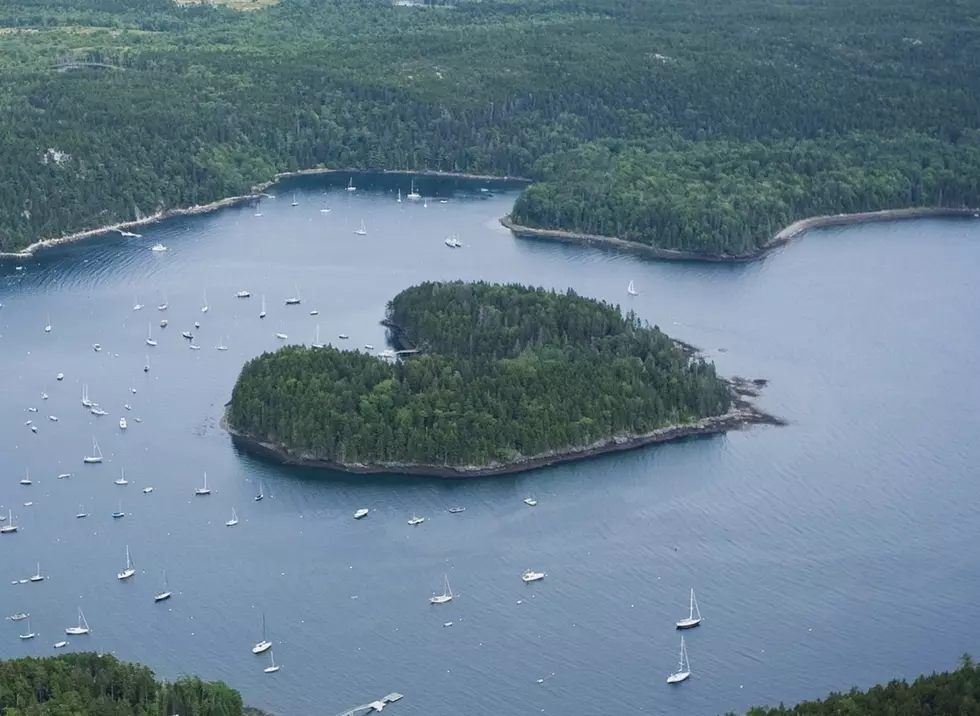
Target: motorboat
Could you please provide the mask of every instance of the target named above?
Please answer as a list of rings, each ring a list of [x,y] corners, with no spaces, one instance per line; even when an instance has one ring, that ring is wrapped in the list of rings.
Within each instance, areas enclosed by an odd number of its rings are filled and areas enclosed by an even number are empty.
[[[128,426],[127,422],[125,417],[120,417],[119,422],[119,428],[122,430],[126,430]]]
[[[163,244],[158,243],[151,246],[151,251],[156,252],[164,252],[168,250]]]
[[[354,519],[361,519],[365,517],[369,514],[369,509],[365,508],[362,508],[355,511],[354,515]]]
[[[458,507],[453,507],[448,509],[447,511],[452,514],[456,514],[464,512],[467,508],[460,506],[456,506]]]
[[[529,569],[522,574],[522,582],[527,583],[543,580],[546,575],[543,573],[533,571]]]
[[[245,290],[241,290],[236,293],[236,297],[239,298],[249,298],[251,294],[250,293],[249,291]]]
[[[154,489],[151,485],[147,487],[143,488],[142,492],[144,493],[142,494],[148,494],[152,493]]]
[[[193,335],[190,331],[184,331],[181,333],[182,337],[183,337],[189,340],[193,340],[194,336]]]
[[[524,499],[525,504],[532,507],[536,506],[538,504],[537,500],[533,497],[530,496]]]
[[[426,518],[414,516],[408,520],[408,524],[412,526],[416,526],[423,523]]]
[[[349,337],[347,334],[342,333],[340,334],[339,334],[338,338],[342,340],[346,340],[350,338]]]
[[[98,343],[94,343],[92,347],[95,352],[100,352],[101,350],[101,345]]]

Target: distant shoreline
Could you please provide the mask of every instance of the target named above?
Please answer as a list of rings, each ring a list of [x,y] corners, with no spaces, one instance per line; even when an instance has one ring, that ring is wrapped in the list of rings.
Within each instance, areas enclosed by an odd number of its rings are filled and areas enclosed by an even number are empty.
[[[80,231],[54,238],[41,239],[18,251],[12,252],[0,252],[0,260],[27,260],[33,258],[36,252],[115,232],[126,231],[178,217],[203,214],[260,199],[266,190],[284,180],[298,177],[349,173],[355,175],[374,174],[453,178],[477,181],[501,181],[530,183],[529,179],[521,177],[500,176],[426,170],[419,171],[407,170],[377,170],[337,169],[321,167],[316,168],[277,173],[271,180],[254,185],[249,194],[227,197],[207,204],[168,209],[137,220],[125,221]]]
[[[655,259],[718,262],[747,262],[761,258],[773,250],[788,243],[811,229],[869,223],[936,217],[975,217],[979,209],[969,208],[911,207],[858,213],[814,216],[796,221],[777,232],[768,242],[754,251],[744,254],[711,254],[654,247],[614,237],[581,233],[554,229],[539,229],[516,224],[509,215],[502,217],[500,223],[519,237],[542,238],[626,250]]]
[[[489,477],[520,473],[568,462],[589,459],[611,453],[631,450],[650,445],[721,434],[753,425],[786,425],[786,421],[763,412],[741,396],[758,394],[757,389],[764,381],[757,382],[755,389],[746,381],[732,380],[731,384],[733,392],[733,403],[729,411],[721,415],[704,418],[693,423],[663,427],[641,435],[621,435],[605,438],[589,445],[557,450],[509,462],[480,466],[454,466],[407,463],[340,463],[295,453],[283,445],[266,442],[238,431],[228,424],[226,411],[221,420],[221,425],[230,435],[234,444],[244,451],[285,465],[328,470],[361,475],[401,475],[419,477],[449,479],[465,479]]]

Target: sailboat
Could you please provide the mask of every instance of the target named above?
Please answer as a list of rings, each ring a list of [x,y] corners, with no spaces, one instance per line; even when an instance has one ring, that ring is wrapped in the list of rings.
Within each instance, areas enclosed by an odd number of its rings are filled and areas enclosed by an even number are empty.
[[[116,485],[125,485],[129,484],[125,477],[124,468],[121,468],[121,474],[119,478],[114,481]]]
[[[262,619],[262,640],[254,645],[252,649],[252,654],[259,654],[269,650],[272,646],[272,642],[267,639],[265,612],[263,612]]]
[[[667,683],[674,684],[682,682],[689,678],[691,674],[684,638],[682,635],[681,641],[678,669],[667,677]]]
[[[702,620],[693,588],[690,593],[690,607],[689,616],[676,622],[676,628],[681,630],[693,628],[699,626]]]
[[[401,195],[400,188],[398,189],[397,198],[397,203],[402,203],[402,199]]]
[[[363,236],[367,234],[366,227],[364,221],[362,220],[359,228],[353,232],[357,235]]]
[[[159,304],[158,303],[157,309],[160,311],[164,311],[168,309],[168,301],[165,293],[163,296],[163,302]]]
[[[346,189],[347,191],[351,192],[356,190],[356,188],[353,183],[353,177],[350,177],[348,185]]]
[[[264,489],[263,484],[260,480],[260,484],[259,493],[254,497],[254,501],[258,502],[264,499]]]
[[[126,568],[118,573],[116,577],[120,580],[125,580],[134,576],[135,572],[131,558],[129,548],[127,544],[126,549]]]
[[[281,331],[276,333],[276,337],[281,340],[285,340],[289,337],[288,336],[287,334]]]
[[[121,503],[120,499],[117,511],[112,513],[112,519],[119,519],[124,518],[125,514],[122,510]]]
[[[39,561],[37,564],[37,569],[36,574],[30,577],[29,580],[31,582],[39,582],[44,581],[45,577],[40,573]]]
[[[150,368],[150,363],[149,358],[148,349],[145,349],[145,360],[144,369],[143,369],[145,373],[149,372]]]
[[[3,534],[17,532],[18,526],[14,522],[12,518],[12,511],[8,509],[8,519],[6,524],[0,526],[0,534]]]
[[[50,314],[48,314],[47,317],[45,328],[45,332],[51,332],[52,328],[50,320]]]
[[[139,303],[138,296],[134,294],[134,301],[133,310],[136,311],[140,310],[144,307],[143,304]]]
[[[216,347],[217,351],[228,351],[228,346],[224,345],[223,336],[222,339]]]
[[[163,572],[164,586],[164,590],[154,596],[154,602],[159,602],[164,601],[169,599],[173,595],[169,589],[166,571]]]
[[[35,638],[36,634],[31,630],[30,620],[29,616],[26,618],[27,622],[27,632],[18,636],[22,640],[27,640]]]
[[[194,495],[197,496],[206,496],[211,494],[211,490],[207,485],[207,474],[205,470],[204,475],[204,482],[203,487],[195,488]]]
[[[232,518],[226,522],[226,526],[231,527],[237,525],[239,521],[237,514],[234,508],[232,510]]]
[[[416,201],[422,198],[420,194],[416,192],[414,182],[414,178],[411,184],[411,188],[410,192],[407,196],[407,199],[414,201]]]
[[[145,343],[149,346],[157,346],[157,342],[152,337],[152,324],[148,322],[148,335]]]
[[[285,305],[297,305],[301,303],[301,299],[299,291],[298,292],[298,285],[295,289],[295,295],[291,297],[287,297],[285,300]]]
[[[627,291],[630,296],[635,296],[639,295],[635,288],[633,280],[628,283]]]
[[[279,671],[281,667],[275,663],[274,657],[274,653],[270,652],[271,665],[263,669],[264,673],[274,673]]]
[[[93,455],[84,457],[82,461],[86,464],[91,464],[102,463],[103,457],[96,439],[93,436]]]
[[[92,408],[93,404],[90,400],[88,394],[88,388],[87,384],[82,386],[82,395],[81,402],[83,406],[87,408]]]
[[[293,201],[291,202],[291,206],[294,207],[298,206],[299,203],[297,199],[297,196],[294,192]]]
[[[435,595],[429,598],[430,604],[443,604],[452,601],[453,595],[447,573],[444,577],[444,592],[440,595]]]
[[[85,518],[89,515],[88,514],[84,509],[84,505],[80,505],[80,509],[78,513],[74,516],[78,519]]]
[[[261,318],[265,318],[267,314],[266,313],[266,306],[265,297],[263,293],[262,300],[262,305],[261,310],[259,316]]]
[[[90,630],[89,626],[80,607],[78,609],[78,624],[74,627],[69,627],[65,629],[65,633],[69,635],[81,635],[88,634]]]
[[[207,313],[209,309],[206,290],[205,288],[204,293],[204,303],[202,307],[201,308],[201,312],[203,313]]]
[[[315,337],[313,342],[311,345],[313,348],[320,349],[324,348],[324,344],[320,343],[319,335],[320,331],[319,323],[318,325],[317,323]]]
[[[33,485],[29,475],[29,469],[27,469],[25,477],[20,480],[19,484],[27,486]]]

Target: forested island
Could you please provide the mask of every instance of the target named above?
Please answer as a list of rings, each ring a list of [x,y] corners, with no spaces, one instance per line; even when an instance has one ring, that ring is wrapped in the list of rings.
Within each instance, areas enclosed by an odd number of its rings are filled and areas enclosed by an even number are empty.
[[[971,2],[944,2],[923,13],[920,0],[736,1],[694,6],[684,0],[638,3],[621,0],[432,0],[410,6],[388,0],[291,0],[234,3],[262,9],[247,13],[215,4],[180,4],[167,0],[5,0],[0,6],[0,182],[0,251],[16,250],[43,239],[245,194],[280,173],[320,167],[454,172],[528,177],[536,182],[513,210],[517,224],[621,237],[638,245],[674,248],[704,256],[751,254],[783,226],[803,216],[913,206],[980,205],[980,94],[970,91],[980,73],[980,41]]]
[[[391,362],[360,352],[290,346],[256,357],[244,366],[234,388],[224,422],[239,444],[289,463],[364,473],[382,472],[457,477],[502,474],[683,437],[718,433],[748,424],[779,422],[741,400],[732,384],[718,376],[710,364],[631,312],[624,316],[619,308],[573,293],[491,283],[428,282],[402,291],[389,302],[385,321],[398,345],[418,349],[421,354]]]

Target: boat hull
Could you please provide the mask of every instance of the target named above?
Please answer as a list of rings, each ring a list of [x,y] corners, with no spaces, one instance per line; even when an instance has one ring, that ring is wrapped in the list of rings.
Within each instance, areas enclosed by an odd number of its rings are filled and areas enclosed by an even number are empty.
[[[667,677],[667,684],[677,684],[682,682],[686,680],[691,676],[690,672],[681,672],[675,673]]]
[[[267,641],[263,641],[255,645],[252,649],[252,654],[259,654],[263,653],[268,650],[272,647],[272,643]]]
[[[687,618],[676,622],[676,629],[681,630],[691,629],[697,627],[701,624],[701,618]]]

